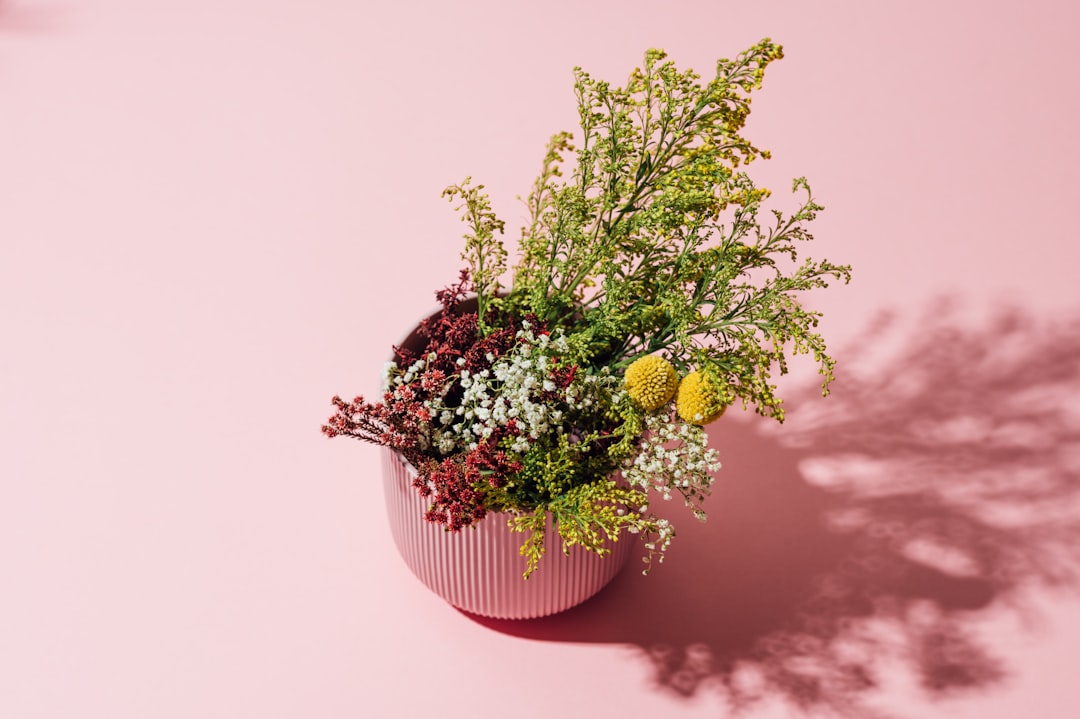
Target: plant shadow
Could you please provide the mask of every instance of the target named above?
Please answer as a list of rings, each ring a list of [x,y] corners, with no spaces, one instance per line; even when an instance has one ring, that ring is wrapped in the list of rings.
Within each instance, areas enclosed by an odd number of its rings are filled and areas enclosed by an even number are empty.
[[[882,716],[867,704],[897,670],[912,678],[932,697],[992,688],[1011,670],[1001,654],[974,629],[974,621],[1000,611],[1030,615],[1032,596],[1041,591],[1074,588],[1080,547],[1080,412],[1070,405],[1080,394],[1080,318],[1052,328],[1038,325],[1018,309],[1003,309],[977,326],[958,318],[944,299],[927,310],[905,333],[896,317],[881,316],[841,361],[860,369],[838,380],[828,401],[814,402],[810,391],[788,393],[791,406],[805,407],[777,432],[762,422],[720,421],[709,429],[724,462],[703,525],[683,515],[682,507],[664,507],[679,531],[672,553],[648,578],[628,570],[596,598],[564,614],[523,622],[471,618],[499,632],[538,640],[627,644],[648,661],[657,686],[677,697],[717,690],[735,712],[768,697],[805,711],[824,709],[843,716]],[[872,348],[890,344],[898,348],[888,359],[871,361]]]

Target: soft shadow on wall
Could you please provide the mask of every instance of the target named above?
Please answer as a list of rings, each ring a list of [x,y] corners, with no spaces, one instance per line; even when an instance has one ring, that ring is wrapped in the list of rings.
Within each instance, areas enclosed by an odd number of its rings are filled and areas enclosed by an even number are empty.
[[[1053,328],[1040,325],[1019,309],[999,311],[988,324],[975,327],[952,314],[949,301],[934,304],[897,343],[898,323],[882,315],[862,337],[860,347],[838,353],[844,366],[859,366],[865,351],[888,341],[901,348],[890,360],[859,376],[842,375],[828,400],[789,394],[787,404],[813,413],[774,431],[763,422],[719,421],[710,431],[724,463],[703,525],[669,508],[679,533],[668,560],[647,578],[628,570],[594,600],[561,615],[525,622],[475,619],[494,630],[539,640],[627,644],[648,659],[658,687],[678,697],[718,690],[735,711],[769,697],[806,710],[830,710],[844,716],[882,716],[867,705],[886,679],[901,670],[933,697],[991,689],[1010,673],[1007,656],[973,631],[974,621],[1004,612],[1031,613],[1031,599],[1041,592],[1075,589],[1080,545],[1080,410],[1071,405],[1080,395],[1080,316]]]

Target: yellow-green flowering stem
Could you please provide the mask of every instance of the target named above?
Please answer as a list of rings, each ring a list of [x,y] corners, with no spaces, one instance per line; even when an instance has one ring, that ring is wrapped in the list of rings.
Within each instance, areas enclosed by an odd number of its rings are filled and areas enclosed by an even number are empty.
[[[461,200],[456,209],[462,212],[462,219],[472,230],[464,235],[466,242],[462,257],[469,265],[471,281],[477,296],[479,325],[482,334],[487,334],[486,317],[490,303],[497,295],[500,287],[499,280],[505,270],[507,253],[503,244],[496,234],[503,234],[504,224],[492,211],[488,195],[482,192],[484,185],[470,186],[471,178],[467,178],[459,185],[452,185],[444,190],[443,195],[452,201]]]

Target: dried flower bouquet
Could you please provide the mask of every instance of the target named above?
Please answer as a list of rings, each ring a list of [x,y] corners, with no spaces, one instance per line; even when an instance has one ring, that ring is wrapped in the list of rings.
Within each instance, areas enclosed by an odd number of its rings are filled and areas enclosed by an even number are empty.
[[[566,549],[577,544],[600,554],[625,532],[644,536],[647,568],[667,550],[675,529],[650,508],[654,498],[680,497],[698,518],[719,464],[703,427],[736,403],[782,422],[784,413],[770,376],[787,371],[788,354],[811,354],[818,363],[826,395],[835,365],[816,329],[820,314],[801,307],[800,293],[851,277],[849,267],[824,261],[798,261],[797,244],[813,239],[806,228],[820,210],[803,178],[792,183],[803,199],[793,214],[770,210],[767,223],[758,218],[768,194],[740,168],[769,154],[742,137],[752,91],[760,87],[766,66],[783,54],[768,38],[731,60],[719,60],[714,78],[703,84],[693,71],[680,71],[658,50],[650,50],[622,88],[574,70],[580,134],[560,133],[552,138],[528,200],[529,222],[522,230],[517,265],[508,269],[500,222],[482,188],[467,180],[446,190],[468,226],[463,257],[468,266],[454,285],[435,294],[444,311],[419,326],[423,349],[398,348],[385,370],[385,391],[379,401],[333,399],[336,412],[322,429],[327,436],[347,436],[390,447],[416,468],[415,489],[431,501],[426,518],[459,532],[494,511],[512,513],[511,527],[522,534],[526,578],[544,555],[544,527],[552,520]]]

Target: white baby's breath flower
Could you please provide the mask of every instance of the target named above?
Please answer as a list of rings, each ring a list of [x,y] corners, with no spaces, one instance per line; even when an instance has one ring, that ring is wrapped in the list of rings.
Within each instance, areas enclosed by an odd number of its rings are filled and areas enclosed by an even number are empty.
[[[384,392],[390,387],[391,381],[391,375],[393,371],[397,369],[396,363],[392,361],[387,361],[383,366],[381,372],[381,388]]]

